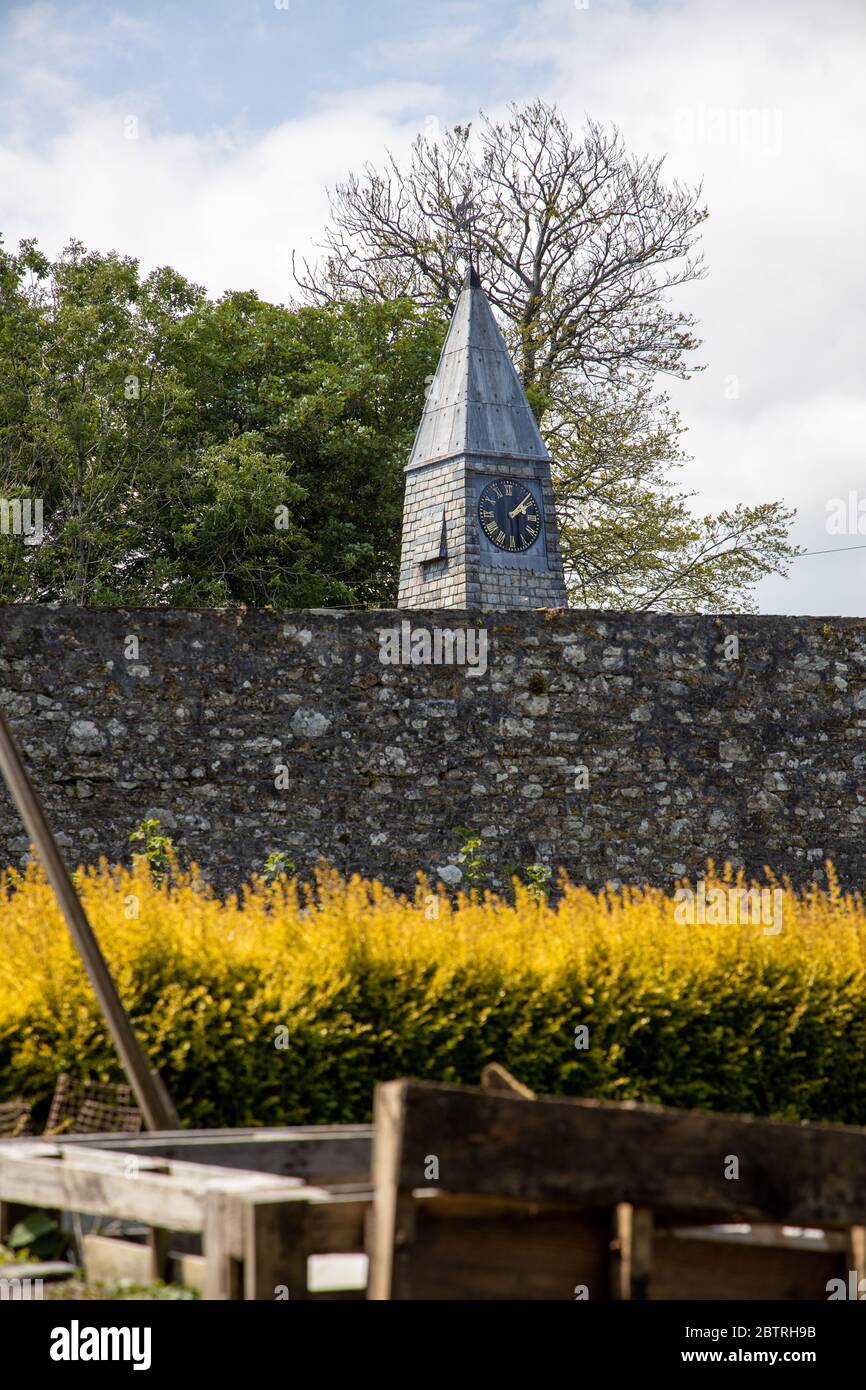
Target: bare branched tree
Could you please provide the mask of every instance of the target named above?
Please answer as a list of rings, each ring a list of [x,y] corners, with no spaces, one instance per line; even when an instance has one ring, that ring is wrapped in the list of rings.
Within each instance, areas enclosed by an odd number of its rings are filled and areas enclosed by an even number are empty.
[[[574,371],[589,379],[604,379],[626,367],[685,375],[685,354],[697,346],[691,318],[668,308],[667,292],[702,274],[701,258],[692,253],[696,230],[707,214],[699,204],[700,191],[662,181],[662,160],[636,160],[624,150],[620,135],[591,122],[580,144],[557,110],[538,100],[525,108],[513,108],[506,123],[483,118],[477,136],[470,126],[456,126],[438,143],[419,135],[405,172],[390,155],[383,174],[368,166],[362,177],[352,176],[331,196],[332,224],[325,237],[325,259],[319,272],[305,265],[297,280],[311,295],[319,300],[408,296],[421,302],[454,304],[462,283],[467,201],[470,206],[474,259],[490,299],[504,324],[526,387],[537,386],[546,400],[555,401],[557,378]]]
[[[626,150],[619,132],[590,121],[579,140],[556,108],[538,100],[512,108],[502,122],[482,116],[477,128],[457,125],[438,141],[419,134],[405,169],[389,154],[382,172],[370,165],[334,190],[320,264],[295,267],[296,282],[311,300],[320,302],[409,297],[423,304],[452,307],[462,287],[468,245],[551,451],[570,592],[581,604],[672,608],[749,606],[748,589],[767,572],[782,572],[793,551],[784,540],[792,514],[778,503],[736,509],[716,519],[692,517],[686,494],[671,491],[670,472],[681,464],[680,422],[654,384],[660,376],[687,378],[698,369],[689,358],[699,345],[693,317],[672,307],[673,291],[705,274],[696,239],[707,213],[699,189],[664,180],[663,159],[636,158]]]

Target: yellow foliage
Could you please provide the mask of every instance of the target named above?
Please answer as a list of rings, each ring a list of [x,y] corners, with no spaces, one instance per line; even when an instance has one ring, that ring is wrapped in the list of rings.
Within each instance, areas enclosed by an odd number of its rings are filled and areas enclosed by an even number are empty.
[[[782,928],[777,934],[756,923],[682,924],[673,895],[654,889],[595,892],[564,882],[553,903],[516,884],[513,902],[490,895],[452,900],[420,879],[413,899],[403,898],[380,884],[321,870],[312,886],[258,881],[220,902],[192,869],[157,887],[142,860],[131,870],[101,864],[75,876],[84,906],[136,1028],[188,1119],[200,1124],[365,1118],[374,1080],[406,1072],[477,1083],[483,1062],[498,1058],[536,1089],[849,1119],[866,1120],[866,1084],[850,1074],[865,1035],[866,913],[859,897],[842,894],[831,874],[829,890],[800,894],[782,886]],[[0,1094],[45,1099],[59,1070],[117,1077],[116,1064],[70,936],[39,867],[31,864],[23,873],[8,870],[0,901]],[[745,886],[728,868],[717,878],[710,868],[706,888]],[[590,1028],[590,1047],[582,1054],[572,1043],[577,1024]],[[282,1054],[274,1049],[277,1026],[287,1027],[291,1043]],[[851,1048],[845,1079],[828,1084],[830,1069],[844,1066]]]

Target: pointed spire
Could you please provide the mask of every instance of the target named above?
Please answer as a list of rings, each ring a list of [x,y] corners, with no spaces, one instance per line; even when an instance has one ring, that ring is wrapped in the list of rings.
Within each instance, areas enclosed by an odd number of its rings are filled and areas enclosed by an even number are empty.
[[[464,286],[457,303],[416,435],[407,471],[438,460],[470,454],[507,459],[550,460],[542,437],[474,266],[470,262]]]

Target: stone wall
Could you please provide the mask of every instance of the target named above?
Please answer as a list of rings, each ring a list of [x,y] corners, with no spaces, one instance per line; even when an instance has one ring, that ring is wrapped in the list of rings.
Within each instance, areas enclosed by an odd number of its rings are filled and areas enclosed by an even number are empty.
[[[442,620],[473,630],[475,666],[383,664],[380,655],[398,659],[405,612],[100,611],[22,606],[0,608],[0,698],[71,863],[129,859],[128,833],[145,814],[160,818],[186,859],[196,859],[219,888],[237,884],[274,849],[284,849],[305,870],[322,854],[339,866],[410,888],[417,869],[452,880],[458,825],[478,829],[500,882],[510,868],[541,860],[595,886],[609,880],[670,884],[677,875],[697,879],[708,857],[788,873],[800,885],[832,857],[845,884],[863,886],[866,851],[866,623],[860,620],[763,617],[678,617],[587,612],[470,614],[411,612],[416,651]],[[22,862],[27,841],[5,792],[0,794],[0,853],[5,864]]]

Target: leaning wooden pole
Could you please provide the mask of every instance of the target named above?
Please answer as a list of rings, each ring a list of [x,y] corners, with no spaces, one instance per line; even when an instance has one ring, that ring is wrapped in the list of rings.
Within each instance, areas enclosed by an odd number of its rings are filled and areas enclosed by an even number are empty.
[[[148,1128],[154,1130],[179,1128],[178,1118],[160,1077],[151,1071],[119,996],[114,982],[83,908],[38,796],[31,782],[5,716],[0,710],[0,770],[33,844],[36,848],[78,951]]]

